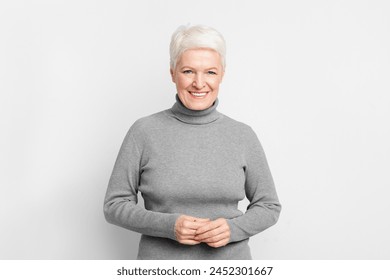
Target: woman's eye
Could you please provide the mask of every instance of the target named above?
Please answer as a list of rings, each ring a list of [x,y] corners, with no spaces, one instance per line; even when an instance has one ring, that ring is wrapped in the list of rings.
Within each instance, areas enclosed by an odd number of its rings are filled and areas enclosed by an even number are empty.
[[[216,75],[216,72],[212,71],[208,71],[207,73],[211,75]]]
[[[192,70],[184,70],[183,73],[186,74],[191,74],[192,72]]]

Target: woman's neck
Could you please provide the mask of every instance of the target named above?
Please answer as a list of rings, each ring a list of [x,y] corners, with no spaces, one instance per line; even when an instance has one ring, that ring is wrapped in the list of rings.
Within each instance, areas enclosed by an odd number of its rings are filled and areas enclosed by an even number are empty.
[[[215,121],[221,117],[221,113],[216,110],[219,102],[218,97],[214,102],[209,108],[202,110],[193,110],[186,107],[181,101],[177,93],[176,96],[176,103],[172,106],[171,110],[175,117],[181,121],[186,123],[199,125],[204,124],[210,123]]]

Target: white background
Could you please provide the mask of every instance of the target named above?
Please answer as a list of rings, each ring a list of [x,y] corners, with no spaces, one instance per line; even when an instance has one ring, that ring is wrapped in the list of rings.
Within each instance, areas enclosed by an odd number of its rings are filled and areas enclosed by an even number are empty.
[[[253,237],[250,242],[254,259],[390,259],[389,188],[390,144],[390,5],[388,1],[254,1],[178,1],[6,1],[0,3],[0,222],[0,259],[135,259],[140,235],[106,223],[102,209],[105,192],[120,145],[129,127],[136,119],[172,107],[176,88],[170,80],[168,46],[172,32],[181,24],[206,24],[214,27],[224,35],[228,48],[226,73],[219,97],[219,111],[251,126],[256,132],[265,150],[283,207],[279,222],[273,227]]]

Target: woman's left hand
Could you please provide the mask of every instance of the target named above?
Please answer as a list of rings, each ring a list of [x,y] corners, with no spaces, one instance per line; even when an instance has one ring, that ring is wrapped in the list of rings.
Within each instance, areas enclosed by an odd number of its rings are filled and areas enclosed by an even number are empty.
[[[206,243],[210,246],[216,248],[224,246],[229,243],[230,237],[230,228],[225,218],[220,218],[209,222],[197,229],[196,232],[195,240]]]

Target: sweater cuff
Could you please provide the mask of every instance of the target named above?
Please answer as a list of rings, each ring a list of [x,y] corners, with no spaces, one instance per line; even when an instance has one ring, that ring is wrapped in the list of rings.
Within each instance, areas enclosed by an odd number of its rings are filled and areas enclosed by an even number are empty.
[[[230,229],[230,236],[229,243],[241,241],[248,238],[250,237],[241,229],[239,227],[235,222],[234,218],[232,219],[226,219]]]
[[[177,218],[181,215],[180,214],[174,213],[172,214],[165,214],[165,216],[163,220],[162,218],[160,222],[161,228],[161,229],[163,232],[162,237],[164,237],[177,241],[175,233],[175,226]]]

